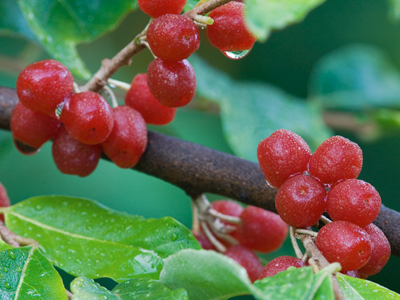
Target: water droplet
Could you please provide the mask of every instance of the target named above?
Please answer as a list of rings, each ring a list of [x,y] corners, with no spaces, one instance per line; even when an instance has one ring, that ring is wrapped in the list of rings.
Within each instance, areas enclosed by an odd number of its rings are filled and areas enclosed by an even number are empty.
[[[14,143],[17,150],[23,154],[26,155],[33,155],[39,152],[40,148],[35,148],[27,145],[15,139],[14,138]]]
[[[223,52],[224,55],[229,58],[235,60],[244,58],[250,51],[250,48],[249,50],[235,51],[229,51]]]
[[[4,282],[4,285],[6,289],[10,289],[11,287],[10,283],[6,282]]]
[[[15,256],[14,252],[10,250],[9,252],[8,250],[8,254],[11,259],[15,260]]]

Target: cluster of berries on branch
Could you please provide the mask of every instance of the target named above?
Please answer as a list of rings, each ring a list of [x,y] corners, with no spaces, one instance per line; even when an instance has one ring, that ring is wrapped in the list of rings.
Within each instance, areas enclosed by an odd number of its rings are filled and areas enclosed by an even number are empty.
[[[315,239],[315,244],[324,256],[330,263],[339,262],[343,272],[357,271],[359,277],[364,278],[378,273],[388,261],[390,254],[390,244],[380,229],[372,223],[378,215],[381,207],[381,199],[379,194],[371,184],[357,178],[361,171],[363,159],[362,151],[357,144],[341,136],[335,136],[328,139],[321,144],[313,154],[304,140],[296,134],[288,130],[281,129],[276,131],[260,143],[257,150],[257,156],[262,171],[268,184],[278,189],[275,201],[275,206],[282,220],[292,227],[306,229],[317,224],[322,217],[323,213],[327,213],[332,221],[328,220],[327,224],[320,229]]]

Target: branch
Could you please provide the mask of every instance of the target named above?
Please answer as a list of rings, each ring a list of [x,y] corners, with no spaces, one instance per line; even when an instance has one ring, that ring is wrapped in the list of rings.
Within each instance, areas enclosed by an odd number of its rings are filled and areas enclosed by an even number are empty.
[[[139,171],[164,180],[182,189],[193,198],[203,193],[212,193],[240,201],[246,204],[261,207],[270,211],[277,212],[274,205],[276,190],[267,185],[258,164],[196,144],[150,131],[148,135],[148,144],[145,152],[139,162],[134,168]],[[393,254],[400,257],[400,213],[390,209],[382,205],[379,215],[374,222],[386,235],[390,243]],[[18,100],[15,90],[8,88],[0,87],[0,128],[8,130],[12,110]]]
[[[107,80],[120,68],[126,65],[130,65],[132,57],[134,56],[146,48],[145,44],[140,42],[140,38],[146,36],[148,25],[139,35],[138,35],[126,46],[111,59],[103,59],[101,68],[97,72],[81,89],[82,92],[87,91],[91,91],[98,92],[107,84]],[[195,19],[196,15],[203,15],[218,7],[233,0],[211,0],[197,7],[196,7],[184,14],[185,15],[192,19]]]

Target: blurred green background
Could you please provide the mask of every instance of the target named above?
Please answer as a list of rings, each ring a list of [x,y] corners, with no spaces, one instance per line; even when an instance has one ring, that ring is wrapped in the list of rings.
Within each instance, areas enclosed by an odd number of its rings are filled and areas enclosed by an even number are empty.
[[[307,99],[311,72],[318,60],[330,52],[343,46],[362,43],[375,46],[386,52],[396,68],[400,68],[400,23],[388,19],[388,3],[384,1],[329,0],[309,14],[305,21],[274,33],[265,44],[256,44],[247,58],[237,61],[229,60],[216,49],[212,48],[203,32],[199,55],[215,67],[229,74],[235,79],[267,82],[283,89],[294,96]],[[183,191],[162,181],[131,170],[122,170],[105,161],[101,161],[95,172],[86,178],[62,175],[58,172],[51,158],[51,143],[46,144],[37,155],[27,157],[22,155],[14,149],[10,133],[6,131],[0,131],[0,180],[5,186],[13,203],[38,195],[58,194],[91,198],[117,210],[157,218],[167,215],[174,217],[187,226],[191,227],[190,199]],[[400,138],[396,130],[371,141],[361,136],[358,132],[336,129],[335,133],[343,135],[359,143],[364,153],[364,165],[360,178],[371,183],[380,192],[383,202],[387,206],[400,211],[399,191],[400,179]],[[158,131],[229,153],[233,152],[224,138],[221,120],[216,107],[196,98],[189,107],[179,109],[175,120],[169,125],[158,128],[151,125],[150,129]],[[148,17],[138,11],[127,16],[117,30],[104,36],[92,43],[80,45],[78,49],[89,69],[95,72],[103,58],[112,56],[132,39],[147,22]],[[18,74],[28,63],[49,57],[38,46],[20,38],[0,36],[0,85],[14,87]],[[388,264],[381,273],[369,278],[395,291],[400,292],[398,271],[400,267],[400,258],[392,256]],[[130,82],[136,73],[144,73],[152,57],[147,50],[133,58],[131,66],[120,69],[113,78]],[[268,260],[280,254],[294,255],[287,242],[280,252],[265,256]],[[217,195],[210,195],[211,199],[218,199]],[[118,96],[123,97],[122,92],[116,91]]]

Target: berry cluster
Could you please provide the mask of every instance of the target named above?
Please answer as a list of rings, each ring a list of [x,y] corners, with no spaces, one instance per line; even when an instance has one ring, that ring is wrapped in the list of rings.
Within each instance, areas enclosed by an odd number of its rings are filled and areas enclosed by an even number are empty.
[[[199,31],[194,21],[185,15],[180,15],[186,2],[181,0],[170,1],[150,0],[142,0],[137,2],[141,10],[155,19],[149,25],[146,37],[148,45],[156,59],[149,64],[145,78],[147,85],[140,78],[140,85],[147,91],[131,92],[129,97],[131,103],[143,93],[148,95],[148,90],[160,104],[170,108],[177,108],[188,104],[196,94],[196,78],[194,69],[186,59],[200,47]],[[212,24],[207,26],[207,33],[211,43],[231,58],[241,58],[237,55],[226,53],[247,52],[252,48],[256,38],[247,30],[244,20],[244,3],[230,2],[210,12],[208,19],[212,18]],[[173,115],[171,110],[168,115]],[[132,82],[133,85],[138,83]]]
[[[278,190],[275,201],[276,208],[280,216],[288,225],[298,228],[303,228],[315,225],[326,211],[333,221],[326,225],[320,230],[316,239],[316,245],[329,262],[340,262],[343,272],[358,270],[359,275],[364,278],[379,272],[386,263],[390,255],[390,246],[385,236],[375,225],[371,224],[379,214],[381,199],[378,193],[372,185],[357,178],[361,170],[363,158],[361,149],[357,144],[341,136],[335,136],[328,139],[321,144],[312,155],[308,146],[304,140],[295,133],[283,129],[275,131],[272,135],[260,142],[257,151],[258,160],[267,182]]]
[[[54,139],[52,151],[54,160],[60,171],[67,174],[86,176],[93,172],[97,165],[103,150],[108,157],[118,166],[124,168],[131,168],[137,163],[145,149],[147,142],[147,131],[145,121],[139,112],[129,106],[111,107],[102,96],[93,92],[74,93],[73,80],[72,75],[65,66],[55,60],[46,60],[34,63],[25,68],[18,77],[16,88],[19,100],[13,112],[11,119],[11,128],[16,146],[25,154],[37,152],[44,143],[52,138]]]
[[[222,215],[235,217],[239,218],[239,222],[233,223],[228,220],[220,220],[222,224],[230,229],[229,236],[235,239],[222,239],[225,237],[217,232],[214,232],[220,242],[227,248],[224,254],[229,257],[235,260],[247,270],[249,277],[252,281],[258,279],[263,267],[257,256],[253,251],[264,253],[270,253],[280,248],[286,238],[288,230],[287,226],[278,215],[260,208],[252,206],[243,207],[236,203],[228,200],[214,201],[211,205],[211,209]],[[217,250],[204,232],[200,231],[194,235],[198,240],[204,249]]]

